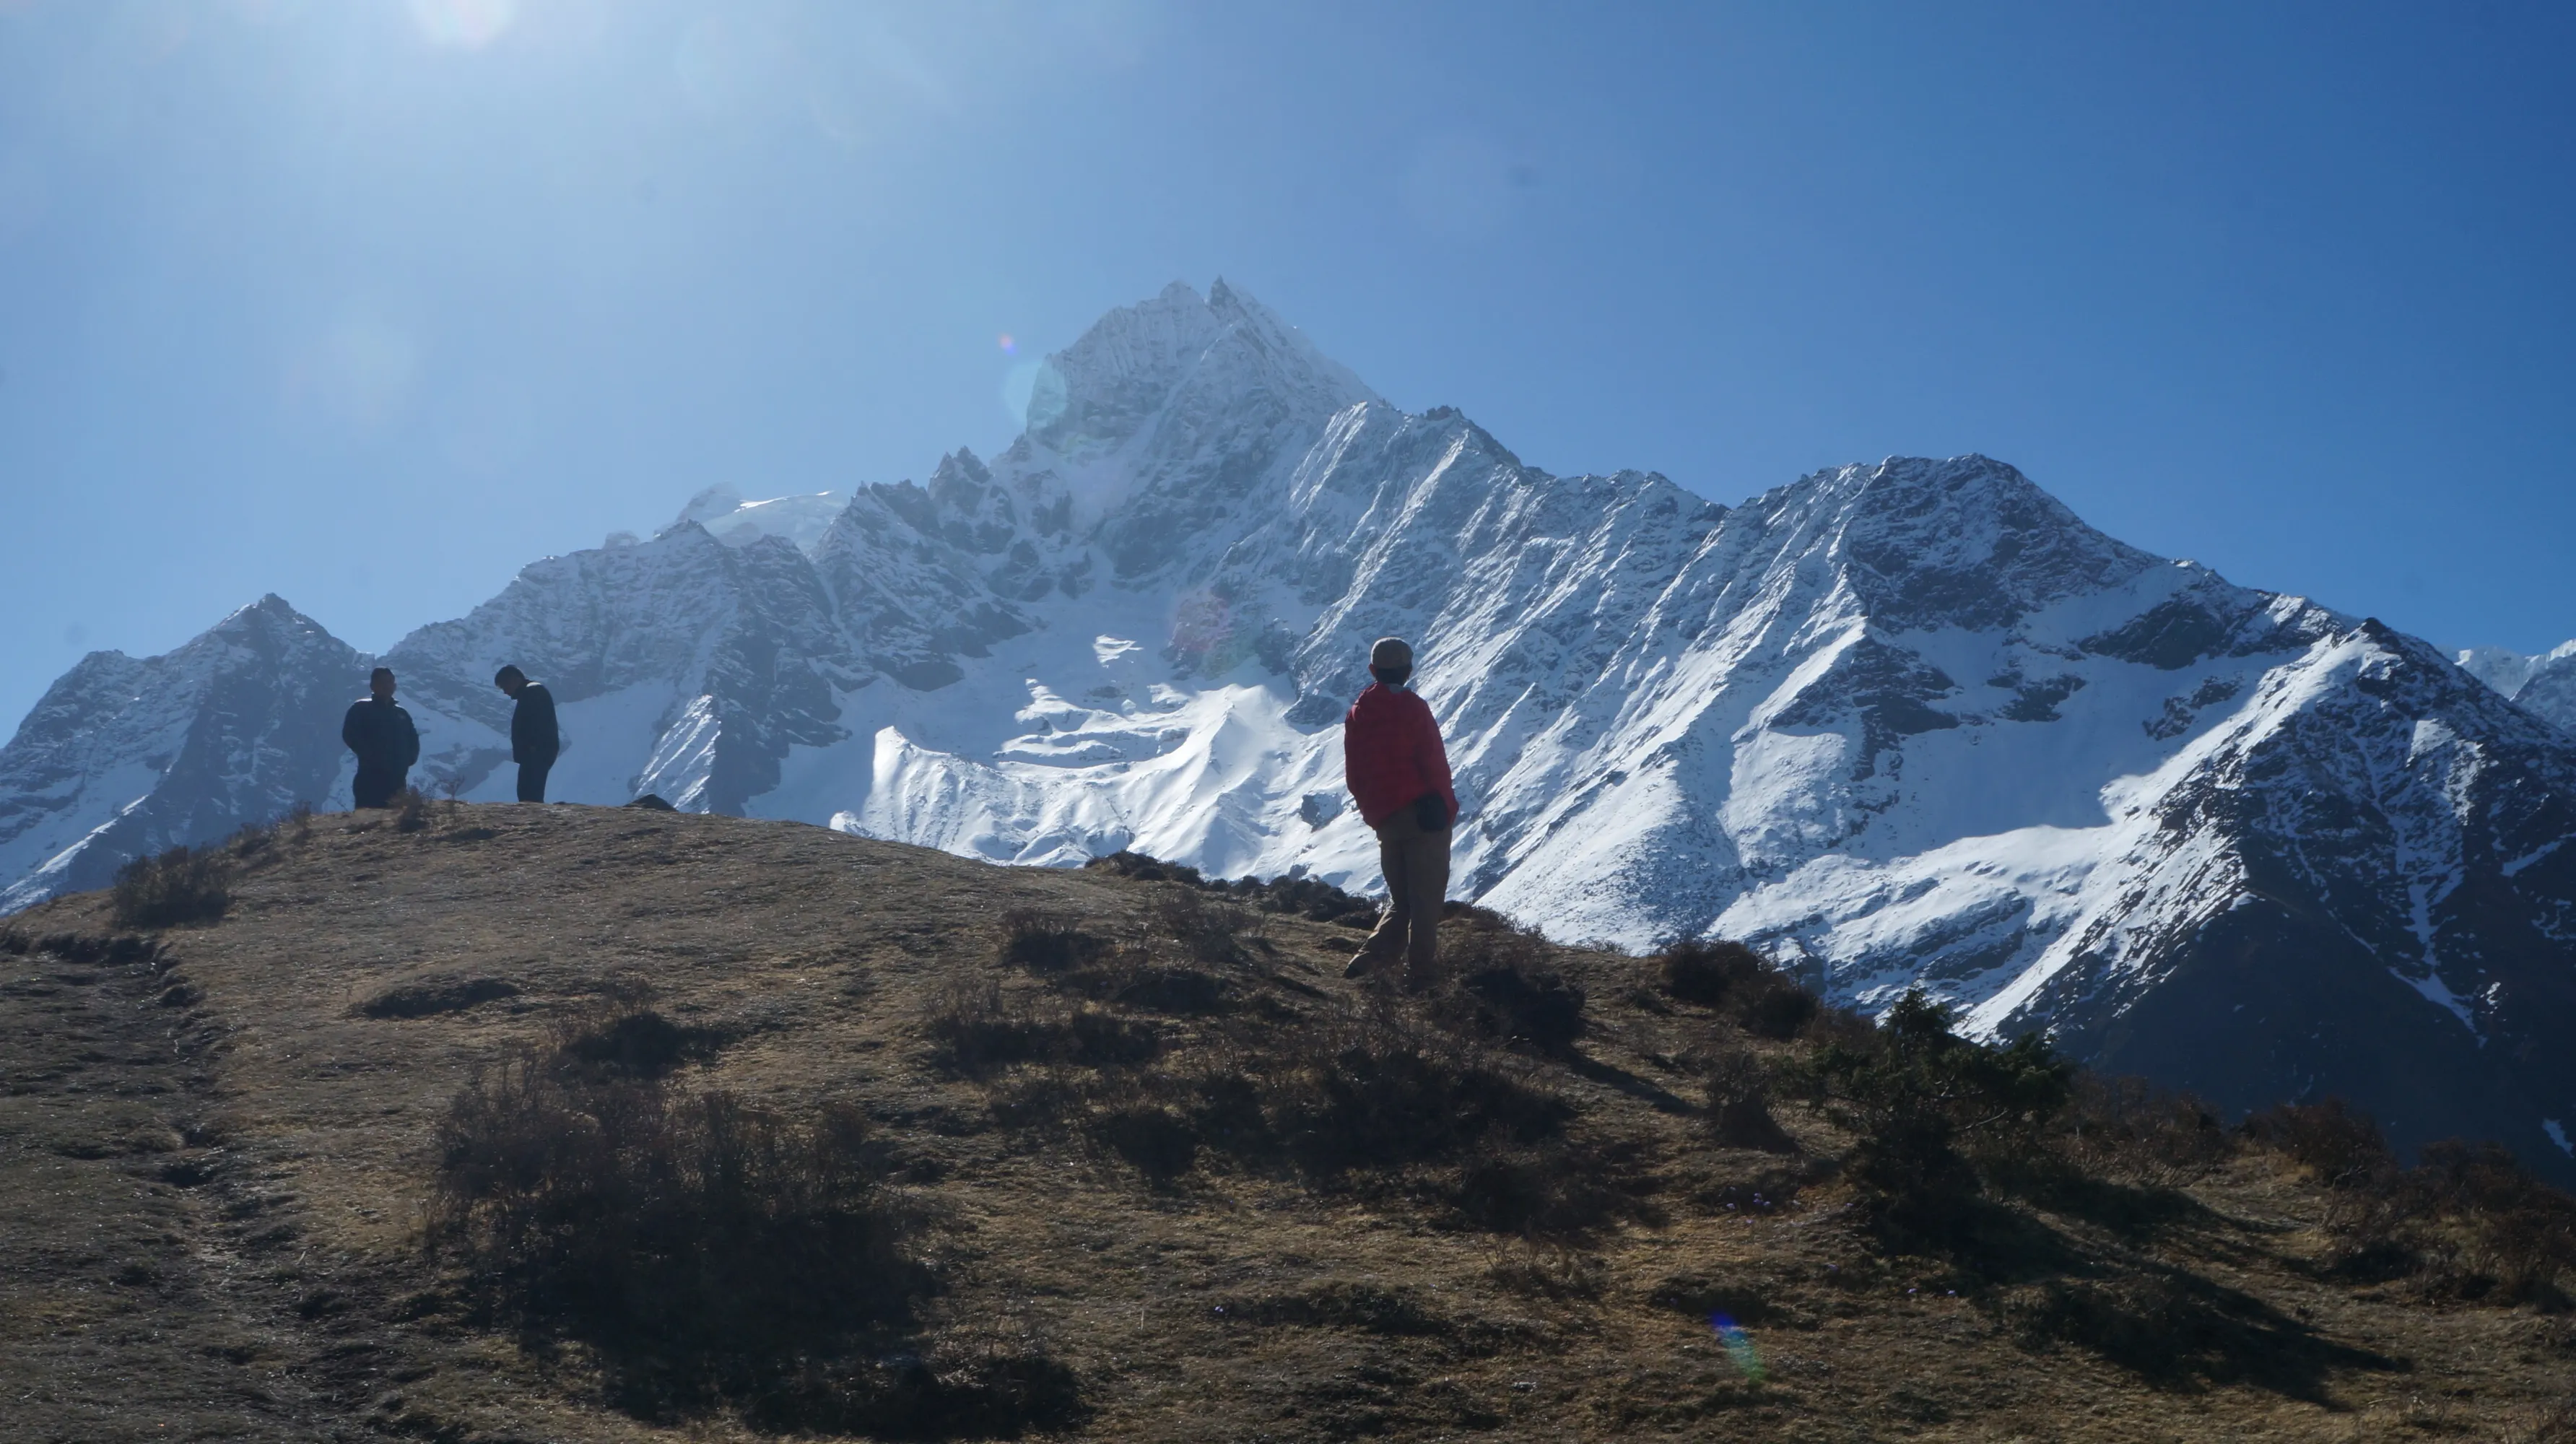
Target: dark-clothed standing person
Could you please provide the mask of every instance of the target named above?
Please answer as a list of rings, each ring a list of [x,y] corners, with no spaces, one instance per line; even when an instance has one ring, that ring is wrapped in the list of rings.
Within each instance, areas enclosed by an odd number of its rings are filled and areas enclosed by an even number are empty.
[[[1449,876],[1451,827],[1459,811],[1439,727],[1425,702],[1405,687],[1413,670],[1409,644],[1390,636],[1373,644],[1369,669],[1376,681],[1363,691],[1345,717],[1346,780],[1363,818],[1377,834],[1389,900],[1380,922],[1349,967],[1350,975],[1367,973],[1402,955],[1409,985],[1428,986],[1436,960],[1437,932]]]
[[[513,760],[518,764],[517,798],[522,802],[544,802],[548,773],[561,749],[554,701],[543,684],[529,681],[519,667],[509,664],[496,673],[495,684],[515,701],[511,730]]]
[[[420,748],[418,732],[409,713],[395,702],[395,675],[389,668],[377,667],[370,676],[370,696],[353,704],[344,717],[342,740],[357,758],[358,767],[353,787],[353,802],[357,808],[386,808],[405,787],[408,769],[418,761]]]

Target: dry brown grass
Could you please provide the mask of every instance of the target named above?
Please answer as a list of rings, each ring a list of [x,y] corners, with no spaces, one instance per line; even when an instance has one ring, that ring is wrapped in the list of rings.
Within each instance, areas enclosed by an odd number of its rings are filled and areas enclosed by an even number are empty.
[[[1464,978],[1422,997],[1342,981],[1350,907],[1316,889],[1211,891],[1166,877],[1010,871],[796,826],[644,812],[437,805],[412,833],[383,818],[315,817],[237,856],[222,920],[122,942],[103,895],[62,900],[0,926],[1,1405],[9,1438],[731,1439],[796,1428],[1005,1433],[1013,1419],[920,1402],[1073,1384],[1090,1438],[2384,1439],[2565,1437],[2576,1328],[2538,1305],[2338,1272],[2351,1205],[2289,1152],[2212,1143],[2189,1106],[2145,1096],[2093,1098],[2037,1146],[2070,1166],[1982,1194],[1974,1257],[1891,1254],[1866,1231],[1839,1163],[1853,1141],[1783,1075],[1808,1043],[1771,1037],[1791,1009],[1740,1007],[1769,982],[1732,980],[1712,1005],[1664,993],[1655,963],[1518,941],[1473,914],[1451,921]],[[789,1376],[766,1354],[674,1355],[639,1373],[631,1312],[551,1313],[517,1292],[441,1166],[461,1097],[569,1052],[530,1107],[600,1117],[565,1089],[653,1090],[619,1168],[667,1169],[709,1201],[711,1107],[766,1161],[740,1228],[901,1219],[886,1269],[920,1268],[894,1305],[789,1333],[872,1341]],[[2459,1199],[2501,1190],[2470,1157],[2406,1219],[2416,1246],[2457,1240],[2463,1267],[2505,1268],[2458,1219]],[[1710,1313],[1733,1317],[1760,1356],[1757,1380],[1710,1333]],[[795,1302],[814,1303],[752,1251],[724,1265]]]

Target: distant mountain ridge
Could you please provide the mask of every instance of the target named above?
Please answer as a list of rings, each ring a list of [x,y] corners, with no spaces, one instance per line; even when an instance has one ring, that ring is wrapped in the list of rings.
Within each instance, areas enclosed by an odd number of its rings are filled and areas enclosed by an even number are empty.
[[[2547,720],[2527,666],[2512,698],[2418,641],[2301,599],[2252,590],[2109,539],[2007,465],[1977,456],[1834,468],[1726,508],[1645,472],[1563,478],[1534,470],[1455,410],[1398,411],[1245,294],[1220,282],[1203,298],[1183,285],[1105,318],[1040,375],[1026,433],[991,461],[954,452],[926,483],[861,486],[816,534],[813,507],[705,496],[658,538],[539,561],[468,617],[421,628],[387,654],[424,729],[427,785],[506,798],[506,703],[488,679],[507,660],[550,682],[569,738],[556,795],[612,803],[651,790],[688,808],[800,819],[999,861],[1056,865],[1130,847],[1228,874],[1306,872],[1359,888],[1375,883],[1373,841],[1343,804],[1336,726],[1375,635],[1410,636],[1461,781],[1457,890],[1556,934],[1639,945],[1709,930],[1754,941],[1837,997],[1870,1005],[1918,982],[1960,1003],[1985,1032],[2045,1028],[2091,1061],[2198,1087],[2234,1107],[2339,1090],[2375,1109],[2401,1140],[2489,1133],[2568,1177],[2576,1069],[2544,1040],[2576,1023],[2576,740]],[[271,598],[164,660],[95,655],[60,681],[0,757],[0,872],[9,906],[101,880],[121,858],[347,788],[329,725],[363,681],[362,659]],[[268,679],[275,711],[222,700]]]

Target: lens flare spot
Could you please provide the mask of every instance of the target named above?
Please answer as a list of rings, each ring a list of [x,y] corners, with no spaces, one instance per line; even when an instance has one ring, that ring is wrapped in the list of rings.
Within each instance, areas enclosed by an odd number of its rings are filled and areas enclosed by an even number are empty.
[[[415,26],[426,40],[439,47],[474,50],[488,46],[510,29],[516,18],[516,0],[409,0],[409,10]]]
[[[1710,1320],[1712,1329],[1731,1361],[1747,1379],[1760,1383],[1765,1377],[1765,1371],[1756,1348],[1748,1333],[1730,1316],[1716,1313]]]
[[[1018,352],[1016,341],[1012,334],[1004,332],[997,337],[999,350],[1005,355],[1016,356]]]
[[[1041,430],[1063,414],[1067,404],[1067,393],[1063,378],[1052,366],[1041,360],[1018,359],[1008,367],[1002,382],[1001,400],[1014,422],[1029,430]]]

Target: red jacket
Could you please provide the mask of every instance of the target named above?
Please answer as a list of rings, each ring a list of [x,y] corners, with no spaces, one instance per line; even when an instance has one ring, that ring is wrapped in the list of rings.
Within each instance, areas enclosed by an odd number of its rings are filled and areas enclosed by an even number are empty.
[[[1446,802],[1452,821],[1459,811],[1440,733],[1428,705],[1416,694],[1374,683],[1364,690],[1346,715],[1344,740],[1347,784],[1366,822],[1373,828],[1428,793],[1436,793]]]

